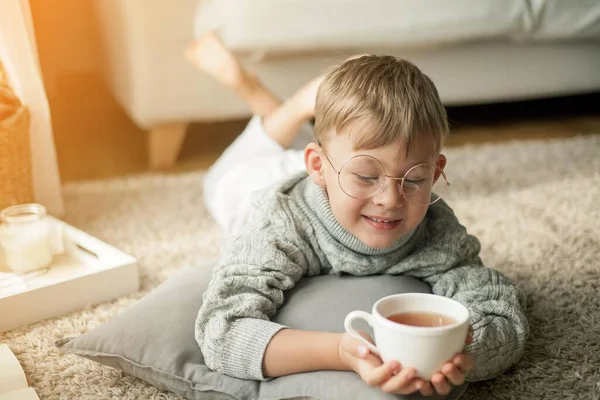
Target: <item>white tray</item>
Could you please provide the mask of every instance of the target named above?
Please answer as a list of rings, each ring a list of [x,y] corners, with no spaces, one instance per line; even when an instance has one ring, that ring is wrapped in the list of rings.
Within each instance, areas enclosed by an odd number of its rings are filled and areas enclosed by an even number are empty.
[[[65,253],[55,257],[48,269],[22,274],[12,273],[4,264],[0,257],[0,332],[7,331],[45,319],[58,316],[125,295],[139,290],[139,277],[137,261],[131,256],[74,227],[54,218],[50,217],[56,223],[63,225],[65,240]]]

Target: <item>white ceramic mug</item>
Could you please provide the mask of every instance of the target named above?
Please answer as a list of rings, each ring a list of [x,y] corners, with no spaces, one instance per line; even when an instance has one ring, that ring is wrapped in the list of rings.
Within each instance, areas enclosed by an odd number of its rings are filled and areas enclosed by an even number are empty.
[[[415,368],[418,376],[429,381],[434,373],[439,372],[444,363],[452,359],[455,355],[463,350],[469,329],[469,320],[470,314],[467,308],[460,303],[447,297],[422,293],[405,293],[388,296],[381,299],[374,304],[371,314],[363,311],[353,311],[348,314],[344,323],[346,331],[352,336],[365,344],[372,353],[379,355],[384,362],[395,360],[399,361],[403,368],[409,367]],[[428,312],[441,314],[451,318],[456,322],[449,325],[434,327],[422,327],[400,324],[385,318],[394,314],[403,312]],[[373,329],[376,346],[369,342],[354,329],[353,322],[358,319],[364,319]]]

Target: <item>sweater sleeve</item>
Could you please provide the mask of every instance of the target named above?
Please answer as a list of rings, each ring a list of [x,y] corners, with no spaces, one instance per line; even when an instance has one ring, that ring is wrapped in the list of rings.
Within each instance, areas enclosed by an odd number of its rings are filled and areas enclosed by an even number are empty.
[[[474,341],[464,349],[474,358],[475,365],[468,377],[469,382],[490,379],[500,374],[519,361],[523,354],[526,340],[529,333],[529,326],[523,310],[526,304],[526,297],[508,278],[498,271],[483,266],[479,256],[480,242],[473,236],[467,234],[466,230],[458,221],[451,209],[445,204],[437,204],[428,211],[429,220],[425,234],[427,238],[421,248],[417,248],[413,256],[416,262],[409,274],[420,278],[432,286],[433,293],[457,300],[468,308],[471,314],[470,322],[474,330]]]
[[[216,371],[239,378],[261,380],[265,379],[262,367],[264,354],[269,342],[275,334],[285,327],[269,320],[284,302],[284,291],[291,289],[312,268],[318,268],[318,262],[296,229],[298,222],[293,219],[293,214],[282,198],[278,198],[272,204],[268,204],[265,210],[255,215],[253,227],[244,231],[227,241],[222,251],[221,259],[214,272],[197,317],[195,328],[195,337],[201,349],[207,366]]]

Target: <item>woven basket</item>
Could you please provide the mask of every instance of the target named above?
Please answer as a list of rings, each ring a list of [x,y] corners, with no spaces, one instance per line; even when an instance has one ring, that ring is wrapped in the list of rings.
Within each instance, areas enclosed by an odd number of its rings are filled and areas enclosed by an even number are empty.
[[[32,163],[30,145],[30,114],[28,108],[23,105],[10,86],[3,67],[0,62],[0,210],[12,205],[34,202],[32,175]]]

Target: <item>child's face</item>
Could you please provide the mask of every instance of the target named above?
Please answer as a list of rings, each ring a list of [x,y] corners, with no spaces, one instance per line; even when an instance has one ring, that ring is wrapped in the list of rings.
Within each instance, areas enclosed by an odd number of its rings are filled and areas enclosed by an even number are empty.
[[[350,197],[340,186],[337,173],[333,167],[339,171],[343,164],[352,157],[359,155],[367,155],[375,158],[383,164],[385,174],[394,177],[402,177],[411,167],[423,163],[437,164],[442,170],[446,164],[444,155],[433,154],[431,143],[426,137],[416,144],[408,156],[402,143],[398,142],[374,149],[366,150],[353,150],[353,142],[349,134],[340,134],[330,138],[322,149],[316,144],[309,145],[305,153],[306,164],[313,181],[326,189],[333,214],[341,225],[365,244],[374,248],[383,248],[393,245],[400,237],[416,228],[425,216],[429,205],[416,205],[407,201],[402,194],[396,181],[389,179],[381,190],[371,197],[362,199]],[[325,155],[330,156],[331,166]]]

